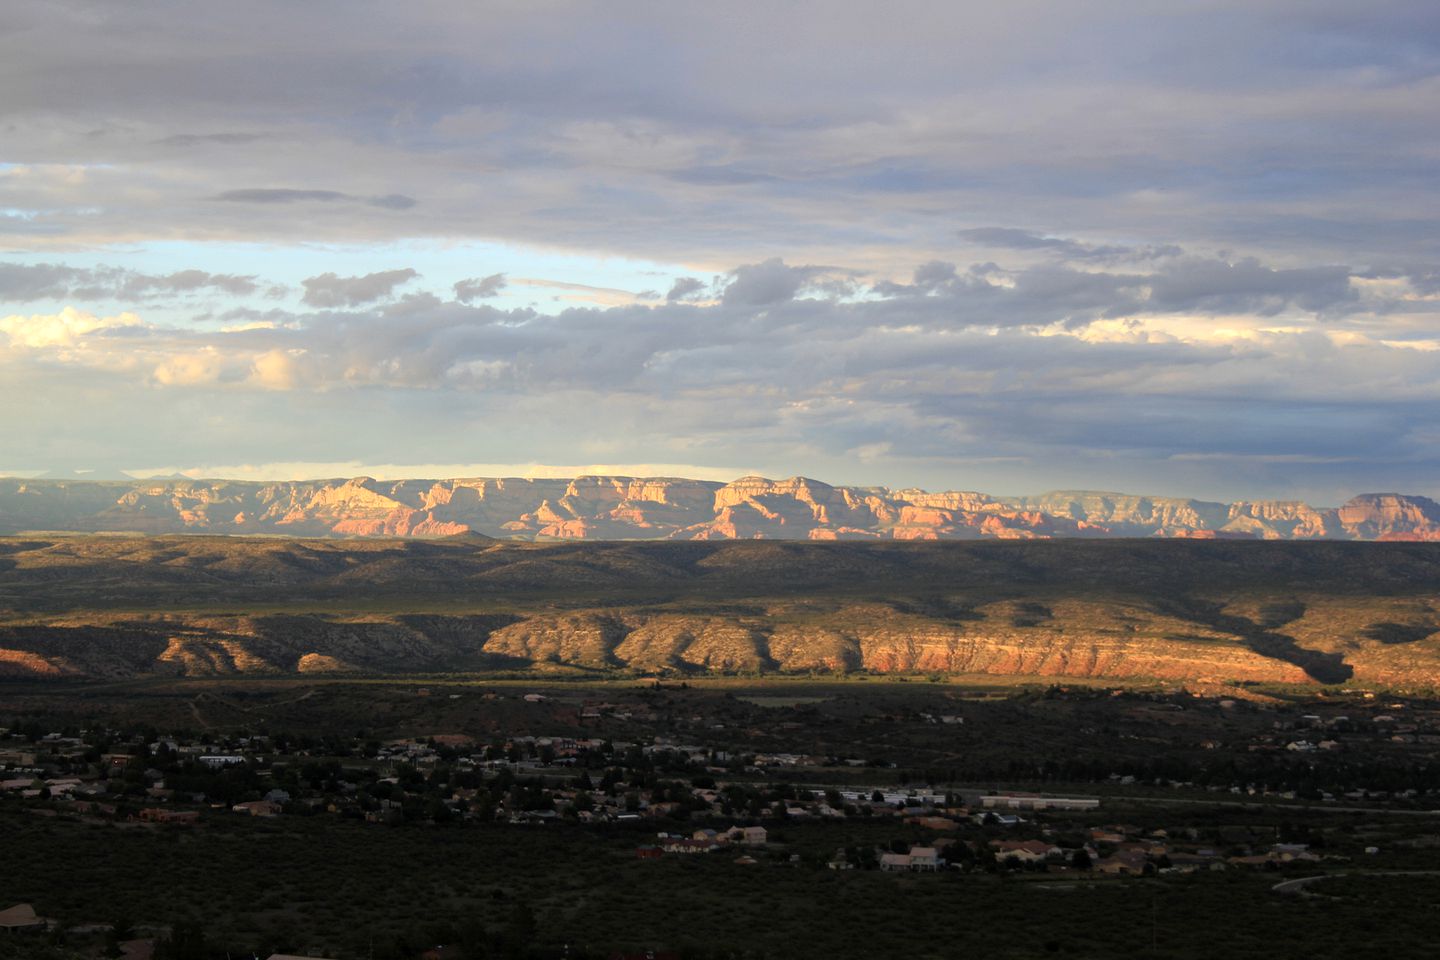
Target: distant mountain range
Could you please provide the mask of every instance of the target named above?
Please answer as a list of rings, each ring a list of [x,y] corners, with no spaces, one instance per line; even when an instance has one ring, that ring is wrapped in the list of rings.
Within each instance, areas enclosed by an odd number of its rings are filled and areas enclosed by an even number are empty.
[[[775,480],[752,476],[725,483],[687,479],[588,476],[571,479],[470,479],[378,481],[367,477],[318,481],[268,482],[166,478],[115,481],[0,478],[0,534],[34,531],[177,533],[359,537],[443,537],[470,533],[521,540],[730,539],[892,539],[896,540],[1169,537],[1229,539],[1440,541],[1440,505],[1426,497],[1393,493],[1362,494],[1337,507],[1317,507],[1298,501],[1257,500],[1228,503],[1093,491],[1056,491],[1036,496],[1006,497],[975,492],[835,486],[803,477]]]

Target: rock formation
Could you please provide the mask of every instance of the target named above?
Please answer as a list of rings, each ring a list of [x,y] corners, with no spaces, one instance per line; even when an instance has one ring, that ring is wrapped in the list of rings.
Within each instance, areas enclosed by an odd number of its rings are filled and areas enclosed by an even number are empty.
[[[1359,495],[1338,508],[1315,507],[1298,501],[1243,501],[1231,503],[1089,491],[1058,491],[1031,497],[999,497],[977,492],[834,486],[801,476],[779,481],[751,475],[726,484],[686,479],[587,476],[570,479],[467,479],[380,481],[366,477],[326,481],[276,482],[170,479],[124,482],[0,479],[0,534],[27,531],[249,534],[311,536],[435,538],[468,533],[522,540],[723,539],[845,540],[1024,539],[1067,537],[1176,537],[1214,539],[1440,540],[1440,505],[1424,497],[1388,493]]]

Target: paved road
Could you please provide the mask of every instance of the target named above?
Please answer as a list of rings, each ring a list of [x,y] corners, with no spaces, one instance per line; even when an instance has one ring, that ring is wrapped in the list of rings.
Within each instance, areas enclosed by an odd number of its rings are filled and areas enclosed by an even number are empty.
[[[1440,876],[1440,870],[1421,870],[1419,871],[1365,871],[1345,872],[1291,879],[1278,883],[1272,887],[1272,892],[1288,895],[1307,895],[1306,888],[1317,882],[1334,877],[1355,876]]]
[[[1246,800],[1137,796],[1075,792],[1049,795],[1071,798],[1098,799],[1104,804],[1129,803],[1164,805],[1190,805],[1256,809],[1276,809],[1309,812],[1335,812],[1391,815],[1440,819],[1440,810],[1419,810],[1384,807],[1367,807],[1345,806],[1329,803],[1297,803],[1278,799],[1266,800]],[[903,793],[903,788],[891,785],[861,787],[854,784],[809,784],[795,783],[795,788],[823,792],[831,788],[846,792],[880,790],[885,793]],[[966,803],[972,806],[978,805],[987,791],[973,788],[952,788],[947,791],[959,796]],[[946,788],[936,786],[935,791],[942,795],[947,792]]]
[[[1304,811],[1361,813],[1434,818],[1440,818],[1440,810],[1419,810],[1383,807],[1365,807],[1343,806],[1328,803],[1322,804],[1299,804],[1281,801],[1243,801],[1178,798],[1104,796],[1100,799],[1115,802],[1126,802],[1160,804],[1181,804]]]

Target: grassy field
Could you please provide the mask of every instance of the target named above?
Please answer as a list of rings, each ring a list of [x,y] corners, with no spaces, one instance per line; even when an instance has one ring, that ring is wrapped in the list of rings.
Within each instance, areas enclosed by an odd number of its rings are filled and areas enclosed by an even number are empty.
[[[632,848],[650,834],[558,828],[382,828],[308,817],[269,822],[219,816],[195,830],[156,829],[36,819],[0,809],[8,869],[0,873],[0,902],[28,901],[73,925],[124,918],[135,924],[204,923],[214,941],[237,953],[282,951],[399,959],[430,946],[503,934],[523,908],[534,916],[536,942],[548,950],[571,944],[571,956],[602,956],[614,948],[682,947],[697,955],[826,958],[900,954],[921,959],[961,956],[1346,957],[1408,956],[1440,933],[1440,914],[1433,907],[1440,879],[1417,877],[1406,883],[1346,881],[1327,901],[1272,895],[1275,873],[1237,873],[1126,881],[1059,875],[900,876],[861,871],[834,873],[807,862],[816,853],[901,832],[894,827],[814,826],[786,828],[787,841],[747,867],[728,855],[637,861]]]

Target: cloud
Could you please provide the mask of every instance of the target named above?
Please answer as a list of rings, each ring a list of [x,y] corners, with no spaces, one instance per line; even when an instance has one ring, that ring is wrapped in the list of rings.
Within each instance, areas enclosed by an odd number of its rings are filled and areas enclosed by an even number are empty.
[[[0,333],[0,450],[60,450],[188,463],[322,459],[721,463],[946,485],[1055,476],[1065,483],[1185,479],[1286,491],[1374,475],[1388,487],[1437,475],[1436,355],[1417,349],[1436,337],[1440,227],[1433,159],[1440,154],[1434,4],[1389,0],[1364,5],[1260,0],[1143,17],[1127,3],[975,6],[899,0],[893,17],[841,0],[821,19],[799,4],[772,4],[736,18],[720,5],[567,5],[561,29],[549,5],[501,4],[474,18],[453,2],[367,7],[365,16],[337,16],[334,5],[255,0],[244,16],[176,16],[170,5],[24,4],[0,39],[6,154],[0,165],[0,244],[30,272],[0,271],[0,302],[50,317],[67,303],[105,319],[136,303],[146,323],[51,336],[27,321],[21,338],[51,342],[31,349]],[[341,286],[316,292],[331,307],[230,316],[275,286],[325,271]],[[511,286],[503,299],[462,296],[471,263],[619,292]],[[1368,456],[1367,472],[1292,462],[1203,473],[1203,465],[1269,448],[1321,458]],[[342,285],[401,261],[425,276],[375,292]],[[653,307],[634,293],[684,274],[699,276]],[[529,265],[531,250],[585,259],[575,274]],[[266,277],[261,250],[294,256]],[[495,310],[531,292],[536,310]],[[93,264],[107,259],[136,269],[112,276]],[[363,418],[372,437],[343,428]]]
[[[397,287],[419,276],[415,269],[406,268],[379,272],[355,277],[341,277],[332,272],[311,277],[302,281],[305,292],[301,300],[307,305],[320,308],[351,307],[373,302],[390,296]]]
[[[103,318],[81,313],[0,320],[12,349],[0,351],[0,399],[19,414],[0,419],[0,443],[26,450],[68,410],[67,433],[96,450],[110,449],[106,429],[129,440],[130,457],[117,465],[263,461],[266,449],[302,449],[310,459],[428,463],[424,450],[523,451],[537,462],[574,463],[579,450],[593,463],[638,463],[637,450],[667,450],[674,464],[740,464],[772,472],[803,472],[833,479],[1014,491],[1037,474],[1082,484],[1185,493],[1287,491],[1303,479],[1313,489],[1358,488],[1377,468],[1404,481],[1440,464],[1440,370],[1435,353],[1386,341],[1383,316],[1346,314],[1330,322],[1265,327],[1262,317],[1227,337],[1187,314],[1157,312],[1144,304],[1155,275],[1079,271],[1053,263],[980,277],[942,261],[916,266],[903,294],[838,299],[805,297],[573,308],[549,314],[417,295],[314,312],[267,311],[264,322],[241,329],[143,325],[135,317]],[[134,406],[144,398],[162,419],[137,428],[79,415],[81,396],[103,409]],[[1255,286],[1221,269],[1216,296],[1253,296]],[[173,417],[202,408],[215,430],[187,433]],[[79,391],[51,409],[30,402],[40,376],[51,397]],[[1269,279],[1262,295],[1295,297],[1307,286]],[[359,418],[368,425],[363,442],[344,427]],[[1177,306],[1207,299],[1193,291],[1175,300]]]
[[[166,386],[187,386],[213,382],[220,377],[223,367],[222,358],[214,348],[204,348],[198,351],[177,354],[166,359],[155,368],[154,377],[157,383]]]
[[[682,277],[675,280],[665,299],[670,302],[679,302],[702,298],[707,288],[706,284],[697,278],[691,277]]]
[[[79,268],[53,263],[22,264],[11,262],[0,262],[0,299],[16,302],[30,302],[38,300],[112,300],[133,301],[173,295],[205,292],[240,297],[253,295],[261,289],[254,275],[216,274],[196,269],[181,270],[167,275],[154,275],[116,267]]]
[[[923,289],[930,289],[955,282],[956,278],[956,269],[954,264],[938,261],[930,261],[916,268],[913,277],[913,282],[916,287]]]
[[[301,461],[233,464],[212,464],[181,469],[171,466],[132,471],[137,479],[181,473],[197,479],[220,477],[243,480],[324,480],[364,476],[379,480],[474,478],[570,479],[581,476],[679,477],[724,482],[755,472],[746,466],[716,466],[688,463],[549,463],[527,462],[503,463],[486,462],[448,463],[366,463],[352,461],[310,462]],[[0,476],[10,475],[0,470]]]
[[[788,301],[803,293],[817,293],[827,297],[844,297],[855,293],[853,279],[857,271],[817,266],[789,266],[781,258],[771,258],[760,263],[743,265],[735,268],[725,278],[719,299],[727,305],[762,306]]]
[[[357,203],[369,206],[395,210],[402,210],[414,207],[418,202],[413,198],[399,194],[363,197],[331,190],[267,188],[245,188],[225,191],[211,198],[218,201],[253,204],[286,204],[312,202],[331,203],[336,202]]]
[[[67,306],[57,314],[27,315],[13,315],[0,317],[0,332],[9,338],[11,346],[31,349],[62,348],[75,346],[92,334],[106,334],[120,329],[140,327],[143,323],[137,315],[127,312],[115,316],[103,317]]]
[[[224,132],[207,134],[175,134],[153,141],[159,145],[181,147],[190,147],[208,144],[233,145],[245,144],[267,138],[262,134],[235,132]]]
[[[452,2],[337,19],[333,8],[255,0],[260,14],[245,22],[174,16],[161,4],[118,24],[112,11],[39,6],[1,40],[10,154],[0,194],[0,233],[55,248],[177,238],[268,243],[388,242],[417,237],[549,245],[668,263],[844,262],[880,275],[945,252],[957,234],[1039,257],[1157,256],[1173,247],[1314,262],[1432,259],[1438,253],[1433,197],[1435,28],[1422,3],[1383,0],[1362,9],[1265,2],[1141,19],[1116,0],[1053,10],[1039,26],[1028,4],[976,14],[968,5],[901,4],[907,17],[879,25],[862,5],[842,0],[822,29],[797,6],[775,5],[738,20],[710,10],[575,7],[560,38],[544,8],[512,4],[477,22]],[[205,59],[175,54],[205,48]]]
[[[1149,306],[1165,310],[1200,310],[1219,313],[1253,312],[1265,316],[1273,315],[1292,305],[1308,311],[1321,312],[1354,304],[1358,296],[1351,283],[1349,269],[1343,266],[1325,266],[1283,269],[1269,268],[1253,257],[1236,260],[1189,258],[1166,266],[1150,279]]]
[[[1071,239],[1046,236],[1015,228],[993,227],[963,229],[957,232],[960,237],[989,248],[1023,251],[1046,251],[1066,260],[1097,261],[1126,259],[1147,260],[1178,256],[1183,253],[1182,248],[1174,244],[1164,244],[1136,247],[1112,244],[1090,244]]]
[[[725,287],[721,295],[721,301],[728,305],[760,306],[790,300],[797,294],[809,275],[805,268],[790,267],[777,257],[760,263],[738,267],[732,272],[730,281]]]
[[[261,354],[254,359],[248,381],[266,390],[290,390],[302,385],[302,354],[297,352],[274,349]]]
[[[475,300],[491,298],[499,295],[506,285],[506,276],[502,273],[497,273],[481,278],[472,278],[459,281],[455,283],[453,288],[456,299],[465,303],[469,303]]]

